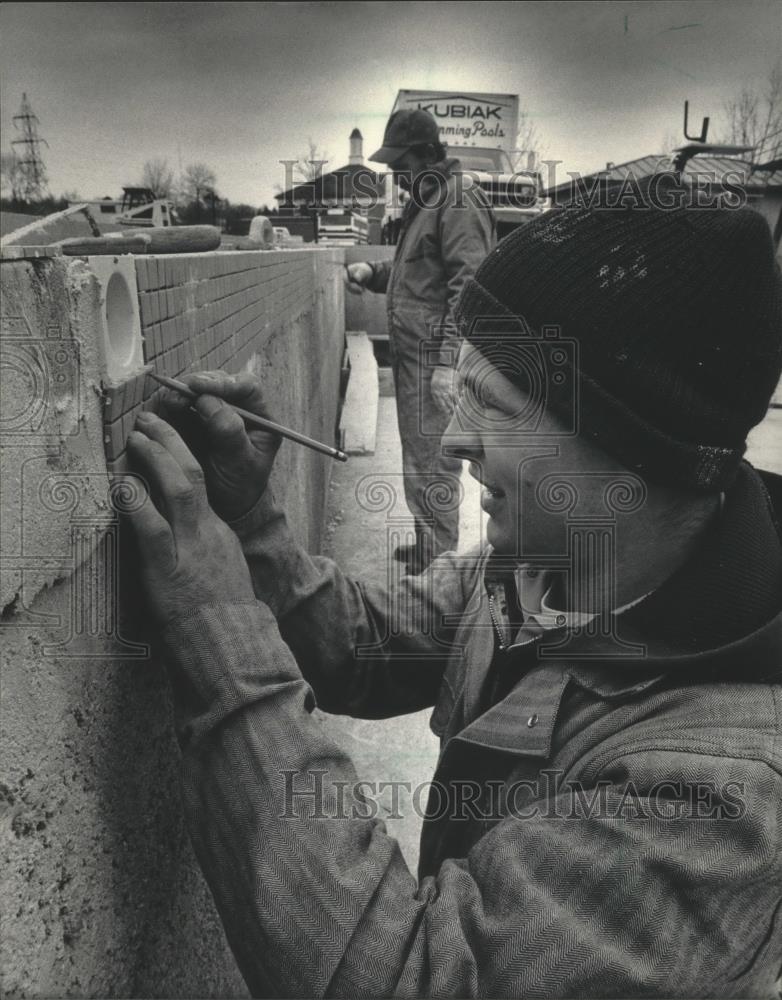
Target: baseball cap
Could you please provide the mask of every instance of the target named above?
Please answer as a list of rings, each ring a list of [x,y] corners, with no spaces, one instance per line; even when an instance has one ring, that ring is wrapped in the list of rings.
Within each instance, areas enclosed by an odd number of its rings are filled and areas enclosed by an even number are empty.
[[[381,148],[369,157],[370,160],[388,164],[392,163],[413,146],[439,143],[439,128],[433,116],[427,112],[419,109],[402,109],[393,113],[387,124]]]

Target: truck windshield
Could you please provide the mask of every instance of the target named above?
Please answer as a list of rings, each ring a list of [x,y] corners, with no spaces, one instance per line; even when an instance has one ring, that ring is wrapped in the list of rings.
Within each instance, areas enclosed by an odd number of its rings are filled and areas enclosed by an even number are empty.
[[[467,170],[498,173],[513,173],[508,157],[504,150],[493,148],[469,147],[448,147],[448,155],[458,158],[463,169]]]

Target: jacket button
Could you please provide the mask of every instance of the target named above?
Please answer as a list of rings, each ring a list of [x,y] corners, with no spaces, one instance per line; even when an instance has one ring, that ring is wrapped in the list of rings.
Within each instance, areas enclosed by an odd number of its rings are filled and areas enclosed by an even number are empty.
[[[527,727],[532,728],[538,724],[539,718],[537,714],[532,714],[527,720]]]

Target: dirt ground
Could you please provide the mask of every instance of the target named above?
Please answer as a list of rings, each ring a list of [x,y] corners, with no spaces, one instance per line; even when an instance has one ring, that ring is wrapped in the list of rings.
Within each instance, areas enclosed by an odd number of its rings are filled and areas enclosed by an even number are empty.
[[[401,454],[393,395],[380,395],[376,452],[371,456],[352,456],[345,465],[334,463],[324,554],[334,559],[348,575],[379,583],[387,581],[390,548],[397,542],[389,539],[389,524],[385,510],[368,510],[372,484],[388,484],[397,492],[397,505],[392,509],[395,515],[408,513],[401,495]],[[325,728],[353,759],[359,780],[412,783],[410,793],[398,786],[398,807],[394,811],[393,791],[389,788],[376,796],[380,816],[385,819],[389,832],[396,837],[413,872],[417,866],[420,829],[420,805],[425,805],[426,796],[420,791],[417,802],[412,790],[425,786],[433,774],[439,746],[428,725],[429,710],[389,720],[360,720],[317,714]],[[752,433],[747,458],[759,467],[782,473],[782,409],[772,409],[764,422]],[[464,495],[460,515],[460,551],[479,543],[483,515],[479,505],[479,488],[464,468],[463,479]]]

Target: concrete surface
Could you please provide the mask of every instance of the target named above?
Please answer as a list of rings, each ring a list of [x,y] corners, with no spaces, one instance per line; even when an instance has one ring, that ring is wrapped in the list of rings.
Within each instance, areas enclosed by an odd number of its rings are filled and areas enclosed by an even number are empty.
[[[4,237],[26,226],[40,221],[45,216],[21,213],[13,213],[4,211],[0,211],[0,238]]]
[[[34,246],[45,245],[73,237],[90,237],[94,234],[86,215],[71,206],[61,211],[42,217],[24,217],[19,226],[7,232],[3,232],[2,238],[3,242],[21,246]]]
[[[2,262],[0,442],[3,478],[0,511],[4,596],[0,635],[2,682],[2,778],[0,782],[0,978],[0,995],[7,997],[238,997],[247,995],[184,830],[179,794],[179,754],[173,735],[167,682],[160,661],[152,655],[133,545],[114,511],[104,452],[104,403],[96,348],[101,306],[100,286],[85,261],[74,259]],[[193,318],[199,342],[189,342],[183,367],[203,367],[204,351],[221,350],[226,368],[247,367],[266,380],[270,405],[283,422],[323,440],[335,440],[344,331],[340,250],[274,251],[261,262],[257,254],[193,255],[198,261],[167,256],[141,265],[144,333],[178,332]],[[332,460],[286,441],[280,451],[273,482],[301,542],[316,551],[320,542]],[[257,266],[263,272],[257,297],[238,287]],[[131,418],[139,400],[134,396],[119,409]]]
[[[340,448],[350,455],[372,455],[375,451],[379,386],[378,381],[378,369],[371,343],[364,332],[346,332],[347,351],[350,368],[349,378],[340,420]]]
[[[764,421],[751,432],[748,439],[747,459],[758,468],[782,474],[782,400],[780,405],[770,408]]]
[[[71,542],[71,514],[78,505],[80,518],[100,520],[106,510],[108,483],[105,470],[98,343],[100,336],[100,298],[98,284],[83,260],[62,258],[31,262],[4,262],[0,267],[0,379],[0,460],[4,479],[0,502],[0,536],[4,557],[0,578],[0,609],[5,609],[17,598],[27,606],[40,590],[75,569]]]

